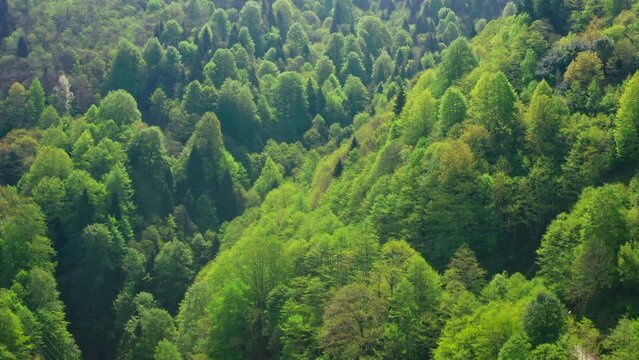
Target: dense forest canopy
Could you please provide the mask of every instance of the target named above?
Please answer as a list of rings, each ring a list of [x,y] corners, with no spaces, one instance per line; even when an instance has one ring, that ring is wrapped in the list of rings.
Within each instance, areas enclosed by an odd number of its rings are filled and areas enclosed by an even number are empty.
[[[639,4],[638,0],[127,0],[0,0],[0,359],[230,359],[363,359],[636,360],[639,356]]]

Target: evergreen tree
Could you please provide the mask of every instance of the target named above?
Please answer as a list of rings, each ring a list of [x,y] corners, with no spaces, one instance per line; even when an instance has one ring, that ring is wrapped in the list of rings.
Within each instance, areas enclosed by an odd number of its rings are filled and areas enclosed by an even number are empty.
[[[395,115],[398,116],[401,114],[406,103],[406,96],[403,87],[401,87],[397,95],[395,100],[395,104],[393,110]]]
[[[202,27],[198,35],[198,50],[203,54],[207,54],[213,45],[213,34],[208,24]]]
[[[25,35],[21,35],[18,39],[17,45],[16,54],[18,57],[25,58],[29,55],[30,49],[29,51],[29,46],[26,38]]]
[[[13,22],[11,16],[9,7],[8,0],[0,0],[0,39],[3,39],[8,36],[11,32],[13,27],[12,24]]]
[[[30,106],[33,110],[33,121],[38,122],[44,110],[45,106],[45,100],[46,96],[43,88],[41,83],[39,79],[35,79],[32,83],[29,88],[29,98]]]
[[[457,286],[461,285],[467,290],[478,295],[486,283],[486,272],[480,265],[474,252],[465,244],[458,248],[451,260],[444,274],[444,281],[449,288],[453,288]]]

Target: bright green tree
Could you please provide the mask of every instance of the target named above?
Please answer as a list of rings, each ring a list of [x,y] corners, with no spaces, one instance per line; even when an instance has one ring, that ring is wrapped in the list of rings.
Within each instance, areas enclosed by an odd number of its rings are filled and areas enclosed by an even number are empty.
[[[615,136],[617,147],[617,152],[621,158],[634,161],[639,160],[639,104],[636,100],[639,96],[639,73],[637,73],[627,83],[623,94],[620,100],[619,110],[616,117],[615,124],[616,125]]]
[[[464,121],[467,115],[468,105],[465,97],[461,91],[454,87],[450,87],[446,91],[441,99],[439,111],[439,119],[440,129],[445,136],[451,127]]]

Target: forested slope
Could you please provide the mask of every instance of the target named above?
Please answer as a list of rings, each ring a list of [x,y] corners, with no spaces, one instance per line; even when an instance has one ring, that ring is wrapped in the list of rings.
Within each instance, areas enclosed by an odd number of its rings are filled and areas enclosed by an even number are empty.
[[[585,354],[604,359],[635,359],[639,351],[639,182],[635,176],[639,153],[639,18],[639,3],[630,0],[542,1],[427,0],[189,1],[10,1],[0,1],[0,359],[272,359],[572,359]]]

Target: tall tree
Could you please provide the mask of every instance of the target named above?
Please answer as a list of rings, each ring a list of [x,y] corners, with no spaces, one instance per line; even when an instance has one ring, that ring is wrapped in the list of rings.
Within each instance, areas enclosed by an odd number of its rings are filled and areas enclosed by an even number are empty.
[[[567,325],[567,310],[557,297],[553,293],[540,293],[527,307],[524,314],[524,326],[527,334],[534,346],[546,343],[552,343],[558,340]]]
[[[139,74],[141,55],[137,47],[131,43],[123,40],[119,42],[116,54],[111,66],[109,77],[105,85],[105,89],[107,92],[111,90],[123,89],[136,98],[139,94]]]
[[[12,27],[13,22],[11,16],[9,7],[8,0],[0,0],[0,39],[4,39],[6,37],[11,33],[13,26]]]
[[[228,49],[217,49],[210,63],[205,66],[204,72],[209,80],[213,82],[218,89],[220,88],[226,79],[237,79],[237,65],[233,53]]]
[[[520,138],[522,134],[522,125],[518,116],[515,104],[516,99],[516,95],[506,76],[501,72],[495,73],[485,73],[480,79],[471,92],[471,98],[470,107],[471,113],[478,123],[484,126],[488,131],[491,137],[491,153],[488,155],[494,160],[501,156],[513,157],[520,142]]]
[[[189,189],[194,200],[203,195],[207,196],[216,206],[218,220],[225,221],[230,219],[237,215],[241,208],[241,197],[238,192],[238,188],[231,175],[231,170],[227,159],[222,136],[220,123],[215,113],[205,113],[197,124],[195,129],[187,144],[183,157],[185,164],[184,174],[185,178],[179,186],[180,196],[185,196]]]
[[[451,127],[464,121],[467,115],[468,105],[465,97],[461,91],[454,87],[450,87],[445,92],[441,100],[439,112],[439,125],[443,135],[446,135],[448,131]]]
[[[93,224],[84,229],[80,238],[71,241],[67,256],[74,258],[75,263],[67,278],[62,282],[66,303],[70,310],[71,327],[82,349],[86,352],[88,357],[95,358],[107,356],[113,349],[113,340],[111,332],[113,328],[112,313],[112,304],[121,285],[121,277],[120,272],[124,246],[123,240],[119,234],[115,234],[104,224]]]
[[[142,216],[149,220],[154,216],[164,217],[173,208],[172,190],[173,186],[171,168],[164,145],[162,132],[158,128],[153,127],[139,130],[133,137],[128,145],[127,151],[130,167],[130,174],[134,189],[135,201]]]
[[[193,278],[194,273],[193,268],[193,259],[191,250],[187,244],[175,240],[165,244],[160,251],[155,260],[152,273],[154,286],[154,293],[157,297],[160,304],[170,312],[175,313],[182,297]]]
[[[639,104],[636,100],[639,96],[639,73],[636,73],[627,84],[620,100],[620,104],[615,123],[616,127],[615,131],[615,135],[617,146],[617,152],[621,158],[635,162],[639,160]]]
[[[260,126],[257,115],[257,109],[251,92],[249,87],[235,80],[227,80],[221,87],[217,105],[217,112],[222,128],[223,134],[233,139],[236,143],[244,146],[248,149],[257,149],[256,138],[257,133],[256,131]]]
[[[30,105],[33,110],[33,121],[38,122],[43,111],[45,107],[45,100],[46,96],[43,88],[41,83],[39,79],[35,79],[32,83],[29,88],[29,99]]]
[[[294,72],[284,72],[277,77],[273,90],[273,94],[272,103],[281,129],[282,139],[289,140],[297,139],[300,136],[310,127],[310,117],[308,111],[308,102],[304,84],[300,75]]]
[[[526,117],[526,142],[534,157],[544,156],[557,161],[563,160],[565,152],[560,132],[563,118],[569,111],[565,103],[560,99],[552,95],[552,90],[543,79],[537,87],[531,100]]]
[[[452,84],[478,65],[478,60],[468,42],[465,38],[458,38],[450,44],[448,48],[443,52],[442,57],[441,64],[438,68],[438,82],[435,88],[435,93],[437,96],[444,93],[445,90]]]

